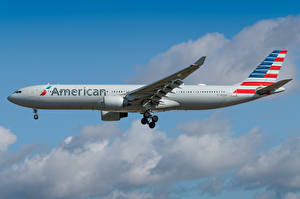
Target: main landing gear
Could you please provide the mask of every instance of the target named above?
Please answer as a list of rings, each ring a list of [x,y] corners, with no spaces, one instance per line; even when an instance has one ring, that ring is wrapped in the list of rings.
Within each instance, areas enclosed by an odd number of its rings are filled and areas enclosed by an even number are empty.
[[[34,115],[34,119],[37,120],[39,118],[37,113],[37,109],[33,109]]]
[[[145,116],[141,119],[141,123],[144,125],[148,124],[150,128],[154,128],[156,124],[156,123],[158,120],[158,116],[154,115],[152,116],[150,112],[148,111],[147,111],[142,115]]]

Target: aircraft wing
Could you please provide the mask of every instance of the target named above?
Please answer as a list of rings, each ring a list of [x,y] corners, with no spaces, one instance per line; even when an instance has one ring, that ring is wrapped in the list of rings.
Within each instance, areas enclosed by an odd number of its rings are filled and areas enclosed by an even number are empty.
[[[293,79],[284,79],[286,80],[282,80],[275,83],[271,85],[257,90],[256,93],[260,95],[266,94],[270,94],[272,92],[278,89]]]
[[[201,64],[202,66],[206,57],[204,56],[188,67],[173,74],[167,77],[145,86],[139,88],[128,93],[125,97],[127,101],[128,105],[135,104],[141,104],[145,105],[150,103],[153,104],[159,104],[160,99],[164,96],[171,92],[175,88],[180,86],[183,82],[182,80],[184,79],[196,70],[200,68]]]

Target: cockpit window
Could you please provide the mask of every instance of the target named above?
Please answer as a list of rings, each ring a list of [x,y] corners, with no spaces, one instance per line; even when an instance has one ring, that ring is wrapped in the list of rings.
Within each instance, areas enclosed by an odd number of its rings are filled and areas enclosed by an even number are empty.
[[[18,93],[18,94],[22,92],[23,91],[18,90],[14,92],[17,93]]]

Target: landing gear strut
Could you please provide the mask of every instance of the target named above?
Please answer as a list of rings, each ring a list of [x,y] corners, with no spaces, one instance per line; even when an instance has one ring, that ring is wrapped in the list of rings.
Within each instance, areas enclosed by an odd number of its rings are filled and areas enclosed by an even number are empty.
[[[37,109],[33,109],[34,115],[34,119],[37,120],[38,118]]]
[[[154,115],[152,116],[150,112],[149,111],[145,111],[147,112],[143,113],[143,117],[144,116],[141,120],[141,123],[144,125],[149,124],[147,125],[151,128],[154,128],[156,124],[156,123],[158,120],[158,116]]]
[[[148,111],[147,111],[143,114],[144,116],[144,118],[148,118],[151,117],[151,113]]]

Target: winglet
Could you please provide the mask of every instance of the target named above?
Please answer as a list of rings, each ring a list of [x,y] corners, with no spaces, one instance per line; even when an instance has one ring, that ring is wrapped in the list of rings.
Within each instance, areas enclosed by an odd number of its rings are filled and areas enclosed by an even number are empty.
[[[202,56],[201,58],[196,61],[193,65],[199,66],[203,65],[203,64],[205,60],[206,56]]]

